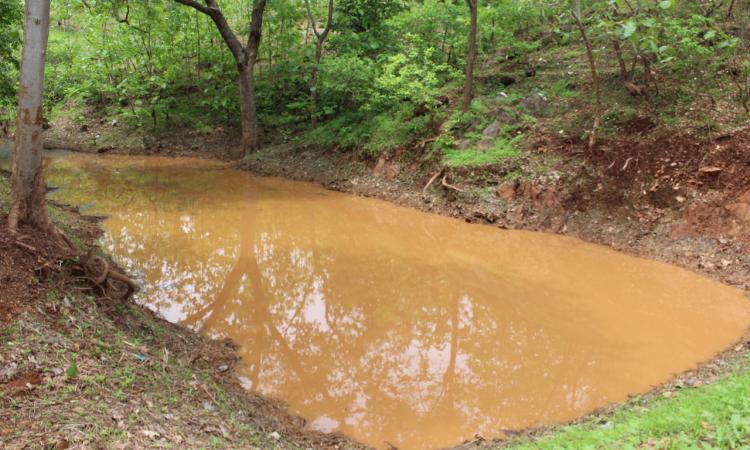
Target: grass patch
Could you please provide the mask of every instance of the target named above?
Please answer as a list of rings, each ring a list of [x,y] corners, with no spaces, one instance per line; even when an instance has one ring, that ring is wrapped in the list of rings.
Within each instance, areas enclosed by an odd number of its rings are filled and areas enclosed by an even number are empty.
[[[444,151],[443,158],[443,162],[446,166],[457,167],[461,166],[468,167],[473,167],[494,164],[514,157],[518,155],[519,151],[516,146],[519,141],[523,139],[523,134],[511,139],[498,138],[493,147],[487,150],[480,150],[476,148],[471,148],[466,150],[448,149]]]
[[[604,423],[600,421],[571,426],[552,436],[534,441],[526,440],[510,447],[516,449],[559,449],[564,448],[587,449],[607,449],[611,448],[626,449],[647,448],[670,449],[725,449],[750,448],[750,371],[746,368],[750,358],[746,358],[742,369],[714,384],[680,391],[673,398],[662,398],[652,401],[637,400],[627,407],[618,411]]]

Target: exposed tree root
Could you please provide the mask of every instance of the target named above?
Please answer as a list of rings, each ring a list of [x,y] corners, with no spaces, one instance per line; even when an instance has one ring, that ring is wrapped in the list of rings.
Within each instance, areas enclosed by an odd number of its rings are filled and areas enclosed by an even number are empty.
[[[127,290],[124,299],[128,299],[135,291],[137,287],[136,283],[131,279],[125,275],[112,270],[106,259],[100,256],[93,254],[93,249],[89,249],[87,253],[79,256],[79,262],[87,278],[96,285],[99,286],[107,297],[112,297],[112,292],[115,290],[112,282],[118,282],[126,286]]]
[[[428,183],[427,183],[422,190],[424,194],[427,190],[441,174],[443,174],[445,170],[444,168],[440,168],[440,170],[432,176]]]
[[[448,183],[447,182],[447,174],[444,174],[442,179],[441,182],[442,186],[448,189],[451,189],[459,192],[464,193],[465,191],[459,188]]]

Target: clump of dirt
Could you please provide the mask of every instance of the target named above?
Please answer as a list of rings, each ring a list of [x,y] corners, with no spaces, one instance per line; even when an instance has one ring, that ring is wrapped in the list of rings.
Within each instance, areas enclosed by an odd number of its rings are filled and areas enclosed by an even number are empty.
[[[2,292],[0,292],[0,328],[10,323],[16,315],[32,306],[35,302],[46,290],[36,274],[41,273],[47,264],[34,253],[30,252],[31,242],[36,246],[46,241],[36,231],[22,228],[20,236],[10,236],[5,227],[8,215],[0,214],[0,255],[0,284]],[[42,250],[51,251],[47,248]]]

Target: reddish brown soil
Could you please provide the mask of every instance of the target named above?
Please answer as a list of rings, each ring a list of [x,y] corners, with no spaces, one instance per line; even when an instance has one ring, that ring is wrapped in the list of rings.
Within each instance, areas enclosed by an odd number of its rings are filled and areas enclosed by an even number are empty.
[[[0,329],[8,325],[17,314],[34,304],[37,299],[45,293],[45,289],[35,275],[42,266],[43,262],[22,245],[29,245],[33,241],[35,246],[40,242],[44,242],[33,230],[21,229],[22,235],[27,237],[21,240],[16,237],[10,236],[5,226],[6,220],[6,215],[0,215]]]

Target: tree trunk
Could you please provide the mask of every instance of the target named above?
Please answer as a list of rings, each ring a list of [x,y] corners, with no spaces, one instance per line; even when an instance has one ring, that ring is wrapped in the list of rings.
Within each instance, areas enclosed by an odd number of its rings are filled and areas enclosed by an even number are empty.
[[[239,77],[240,99],[241,119],[242,137],[241,144],[242,154],[234,156],[241,157],[255,151],[259,148],[258,139],[258,131],[254,82],[254,65],[246,64],[239,67]]]
[[[468,50],[465,74],[465,80],[463,94],[463,111],[468,111],[473,97],[473,89],[474,67],[476,59],[477,20],[477,4],[478,0],[466,0],[470,10],[470,26],[468,40]]]
[[[310,95],[311,124],[313,128],[317,127],[318,121],[317,103],[318,97],[317,87],[319,67],[322,59],[323,48],[326,41],[327,37],[331,30],[333,25],[334,0],[328,0],[327,13],[327,19],[325,27],[323,31],[319,32],[313,15],[309,0],[305,0],[305,4],[308,18],[308,23],[317,39],[316,44],[315,60],[313,68],[311,72]]]
[[[318,124],[318,110],[317,112],[318,94],[317,89],[319,68],[322,57],[322,43],[319,38],[316,46],[315,63],[311,73],[310,99],[311,101],[311,124],[313,128],[316,128]]]
[[[12,233],[17,231],[19,224],[26,224],[46,232],[52,232],[54,228],[47,213],[45,201],[45,186],[42,163],[43,143],[43,109],[42,104],[45,60],[49,30],[50,0],[26,0],[23,55],[21,64],[17,126],[15,138],[15,151],[13,161],[11,206],[8,218],[8,226]]]
[[[589,149],[593,148],[596,144],[596,134],[600,124],[601,116],[601,98],[598,73],[595,62],[592,45],[588,38],[585,27],[582,22],[581,15],[580,0],[577,3],[576,11],[572,12],[586,49],[587,57],[590,69],[592,82],[595,93],[594,116],[594,123],[590,134],[588,143]]]
[[[241,147],[243,155],[233,155],[239,157],[259,149],[259,137],[257,119],[254,74],[254,69],[261,40],[263,17],[266,4],[266,0],[253,0],[248,40],[244,47],[232,30],[229,24],[215,0],[203,0],[204,5],[195,0],[174,0],[175,2],[192,8],[210,17],[236,61],[239,74],[240,101],[242,134]]]

